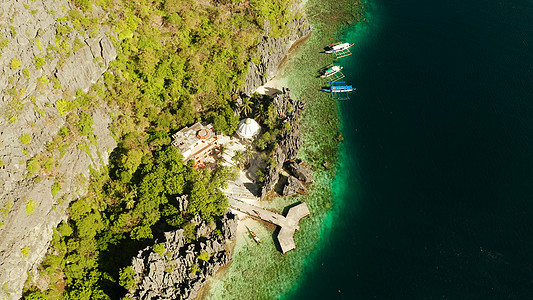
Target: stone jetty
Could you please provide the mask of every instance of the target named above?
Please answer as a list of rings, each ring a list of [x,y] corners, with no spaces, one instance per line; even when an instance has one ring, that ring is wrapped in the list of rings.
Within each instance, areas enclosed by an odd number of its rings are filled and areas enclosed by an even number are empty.
[[[286,216],[281,215],[273,212],[247,203],[233,198],[229,198],[229,204],[231,208],[235,209],[251,216],[276,225],[282,227],[277,237],[283,254],[296,248],[294,240],[294,232],[299,229],[298,223],[302,218],[310,215],[310,212],[306,203],[302,203],[290,208]]]

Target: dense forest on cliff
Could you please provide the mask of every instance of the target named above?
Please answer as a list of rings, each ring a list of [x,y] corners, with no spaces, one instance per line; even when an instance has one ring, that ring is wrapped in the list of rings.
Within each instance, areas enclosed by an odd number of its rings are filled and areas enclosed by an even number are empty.
[[[171,133],[198,120],[213,122],[217,130],[230,134],[235,130],[239,119],[234,113],[239,89],[243,86],[249,62],[256,60],[254,49],[267,27],[269,36],[281,36],[288,20],[295,17],[289,10],[290,0],[197,0],[140,1],[136,0],[72,0],[74,7],[62,21],[56,43],[63,46],[62,33],[66,34],[72,30],[92,32],[104,25],[113,28],[112,38],[118,51],[117,59],[112,62],[101,84],[95,84],[90,91],[56,103],[59,112],[71,120],[60,133],[51,147],[58,147],[67,142],[73,131],[90,137],[92,130],[91,110],[100,105],[107,105],[112,113],[112,131],[118,144],[111,154],[109,166],[103,170],[91,170],[91,182],[87,195],[71,204],[68,210],[69,221],[60,224],[55,231],[49,253],[42,262],[41,273],[45,275],[49,284],[45,290],[28,284],[25,294],[28,299],[61,298],[68,299],[101,299],[118,298],[124,295],[131,281],[126,267],[139,249],[151,244],[162,228],[184,228],[187,236],[194,238],[194,227],[190,221],[198,213],[206,222],[214,222],[227,208],[227,199],[219,190],[232,175],[232,171],[221,167],[212,171],[195,169],[184,164],[176,148],[169,146]],[[178,210],[175,197],[183,194],[189,195],[190,206],[186,214]]]

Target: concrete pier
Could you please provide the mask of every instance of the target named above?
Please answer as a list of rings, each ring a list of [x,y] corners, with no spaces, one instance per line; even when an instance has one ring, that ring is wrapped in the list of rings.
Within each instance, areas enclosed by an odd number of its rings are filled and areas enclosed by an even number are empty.
[[[281,215],[265,209],[255,206],[233,198],[229,197],[229,203],[230,207],[254,217],[281,227],[281,229],[277,237],[283,253],[285,253],[296,248],[294,240],[294,232],[299,229],[298,222],[304,217],[311,215],[306,203],[301,203],[294,207],[290,208],[286,216]]]

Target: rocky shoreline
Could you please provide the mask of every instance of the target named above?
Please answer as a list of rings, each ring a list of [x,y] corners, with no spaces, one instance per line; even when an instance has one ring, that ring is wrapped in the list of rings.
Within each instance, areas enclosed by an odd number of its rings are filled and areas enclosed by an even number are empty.
[[[310,34],[312,30],[312,26],[304,17],[290,21],[287,25],[287,35],[279,38],[273,38],[268,36],[269,29],[267,24],[265,31],[265,35],[257,46],[257,54],[260,58],[260,63],[252,62],[249,65],[244,86],[242,92],[247,95],[251,95],[256,89],[275,77],[281,64],[287,56],[292,46],[296,43]]]
[[[220,229],[223,235],[217,235],[201,220],[197,218],[196,222],[197,234],[197,241],[190,243],[185,242],[183,229],[165,233],[164,245],[165,251],[162,255],[158,253],[151,246],[141,250],[132,262],[132,267],[135,272],[135,287],[129,291],[128,296],[135,299],[194,299],[200,290],[217,271],[232,260],[231,248],[227,242],[235,240],[235,235],[238,217],[229,212],[220,219]],[[309,183],[313,182],[312,173],[307,167],[293,160],[302,144],[302,139],[300,135],[299,119],[305,107],[305,103],[294,99],[288,88],[282,88],[282,92],[274,97],[273,101],[277,108],[280,118],[291,125],[291,130],[284,132],[278,142],[275,155],[276,167],[268,168],[260,195],[264,196],[272,191],[280,178],[280,174],[285,164],[291,175],[284,180],[283,196],[289,196],[298,193],[305,193],[306,190],[302,182]],[[290,22],[288,26],[289,35],[279,38],[264,37],[260,43],[257,52],[261,59],[261,64],[250,63],[243,93],[250,94],[259,87],[275,76],[281,63],[286,57],[293,44],[309,35],[311,31],[311,24],[306,20],[302,18]],[[203,260],[198,257],[204,253],[209,253],[209,260]],[[194,265],[198,267],[194,274],[190,272]]]
[[[274,97],[273,102],[278,112],[278,116],[282,122],[290,124],[290,130],[283,131],[277,143],[275,152],[273,156],[275,163],[268,165],[265,171],[265,178],[259,193],[260,198],[264,198],[273,190],[280,180],[280,174],[286,165],[286,171],[290,172],[283,181],[285,182],[281,192],[282,196],[290,196],[299,193],[305,193],[306,189],[301,182],[309,183],[313,182],[312,173],[307,167],[294,161],[303,142],[300,133],[299,119],[305,107],[305,103],[301,101],[296,100],[291,96],[290,89],[286,88],[282,88],[282,92],[278,94]]]
[[[216,228],[211,227],[197,216],[194,220],[196,227],[196,240],[188,243],[183,229],[164,233],[163,241],[156,241],[156,246],[150,246],[140,251],[132,261],[132,268],[134,272],[134,286],[129,290],[128,297],[135,299],[194,299],[203,285],[223,266],[232,260],[232,255],[228,241],[235,240],[238,216],[228,212],[220,218]]]

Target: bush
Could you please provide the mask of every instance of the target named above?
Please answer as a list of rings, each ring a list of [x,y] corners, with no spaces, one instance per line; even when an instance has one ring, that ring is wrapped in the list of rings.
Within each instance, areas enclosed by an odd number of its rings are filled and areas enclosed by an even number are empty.
[[[34,211],[34,209],[36,205],[36,204],[30,197],[30,200],[26,203],[26,207],[25,205],[27,215],[31,215]]]
[[[163,255],[165,251],[165,247],[164,243],[158,243],[153,246],[153,250],[161,256],[163,256]]]
[[[40,171],[41,168],[40,161],[39,157],[34,157],[27,161],[26,165],[28,173],[30,177],[33,176]]]
[[[23,259],[27,258],[29,256],[30,250],[31,248],[28,246],[26,246],[21,249],[21,254]]]
[[[177,24],[181,22],[181,18],[177,13],[173,13],[169,15],[167,21],[168,19],[168,22],[173,24]]]
[[[93,126],[94,122],[91,115],[88,114],[84,112],[82,112],[80,116],[80,121],[76,124],[79,130],[82,135],[88,136],[92,135],[93,131]]]
[[[210,254],[206,251],[202,251],[198,256],[197,258],[200,260],[202,260],[206,262],[209,260]]]
[[[11,69],[13,69],[14,70],[20,68],[22,66],[22,62],[16,58],[13,58],[11,61],[11,65],[10,63]]]
[[[23,144],[29,144],[31,142],[31,138],[29,134],[24,134],[23,136],[19,137],[20,142]]]
[[[92,4],[90,0],[72,0],[73,3],[83,11],[86,12],[91,10],[92,8]]]
[[[61,192],[61,187],[59,183],[57,182],[53,182],[55,183],[51,186],[51,190],[52,196],[56,196],[59,192],[60,190]]]
[[[24,299],[27,300],[46,300],[46,296],[40,291],[32,291],[24,296]]]
[[[40,69],[45,63],[46,62],[44,58],[40,57],[35,57],[35,65],[36,69]]]
[[[200,270],[199,266],[197,264],[193,264],[190,269],[190,274],[192,275],[196,275]]]
[[[0,39],[0,50],[6,47],[7,47],[8,43],[9,45],[9,40],[7,39]]]
[[[133,289],[136,285],[135,282],[135,278],[136,274],[132,267],[128,266],[120,270],[119,275],[119,284],[126,289],[129,290]]]
[[[45,76],[42,76],[38,78],[37,81],[38,88],[43,88],[49,83],[49,79]]]

